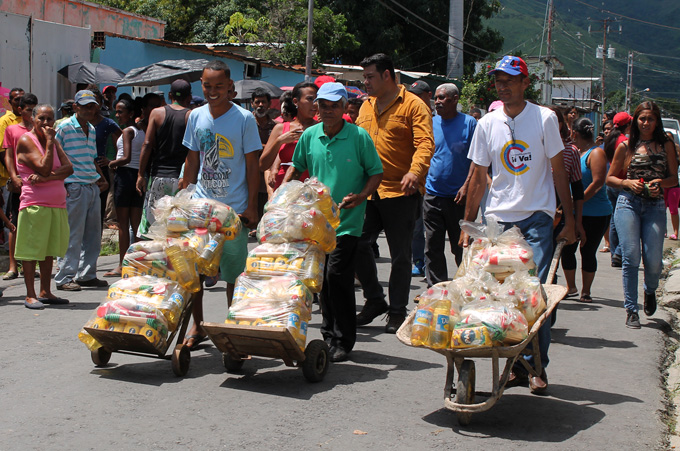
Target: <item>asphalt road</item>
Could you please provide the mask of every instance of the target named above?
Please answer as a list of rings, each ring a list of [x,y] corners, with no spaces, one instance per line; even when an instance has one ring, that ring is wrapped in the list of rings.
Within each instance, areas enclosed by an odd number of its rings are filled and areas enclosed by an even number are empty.
[[[35,312],[23,307],[23,279],[0,283],[5,290],[0,302],[0,325],[3,341],[0,351],[0,450],[56,449],[258,449],[461,449],[586,450],[654,449],[663,447],[665,427],[661,416],[665,410],[659,363],[663,352],[668,316],[662,310],[650,319],[642,318],[642,330],[630,330],[625,327],[620,270],[609,267],[608,254],[598,254],[600,265],[593,290],[594,303],[587,305],[568,299],[561,303],[550,353],[549,396],[535,396],[525,387],[510,388],[492,409],[472,417],[470,426],[460,427],[454,414],[443,407],[443,392],[446,364],[444,357],[432,351],[404,346],[392,335],[383,334],[384,320],[359,329],[359,339],[349,361],[332,365],[322,383],[307,383],[299,369],[285,367],[282,361],[256,358],[246,363],[241,374],[226,374],[218,350],[208,343],[193,353],[188,375],[182,379],[173,375],[169,361],[114,353],[108,368],[94,368],[87,348],[76,339],[79,330],[105,296],[107,291],[89,289],[68,295],[72,303]],[[223,322],[227,313],[223,282],[206,294],[206,321]],[[490,390],[490,361],[477,360],[477,390]],[[316,310],[310,325],[310,338],[319,338],[320,314]],[[101,257],[99,275],[113,267],[117,257]],[[380,281],[387,281],[389,259],[379,259]],[[421,279],[412,279],[411,298],[426,287]],[[381,253],[387,254],[387,245],[381,236]]]

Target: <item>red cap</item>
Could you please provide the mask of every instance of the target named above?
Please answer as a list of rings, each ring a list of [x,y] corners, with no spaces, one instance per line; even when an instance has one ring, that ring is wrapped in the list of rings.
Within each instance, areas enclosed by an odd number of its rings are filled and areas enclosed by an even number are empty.
[[[631,115],[626,112],[619,112],[614,116],[613,121],[614,126],[618,128],[624,127],[629,124],[632,120],[633,119]]]
[[[323,84],[330,82],[335,82],[336,80],[334,77],[326,75],[322,75],[322,76],[317,77],[314,82],[315,85],[320,88]]]

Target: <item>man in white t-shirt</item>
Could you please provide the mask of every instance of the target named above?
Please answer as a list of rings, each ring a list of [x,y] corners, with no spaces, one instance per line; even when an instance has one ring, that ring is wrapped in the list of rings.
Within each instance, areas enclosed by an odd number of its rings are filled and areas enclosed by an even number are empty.
[[[508,228],[517,225],[532,248],[541,281],[546,282],[552,255],[553,219],[556,207],[555,187],[566,212],[573,209],[562,153],[564,148],[559,131],[557,118],[551,110],[526,102],[523,94],[530,84],[526,63],[519,57],[505,56],[489,74],[494,76],[497,93],[504,106],[479,119],[467,157],[473,161],[474,169],[469,188],[465,214],[465,220],[474,221],[484,192],[489,165],[492,169],[492,183],[486,203],[486,219],[494,219]],[[508,382],[509,386],[528,382],[533,393],[543,393],[547,388],[547,376],[544,369],[537,369],[530,379],[523,366],[517,364]],[[546,321],[538,334],[542,368],[548,365],[548,349],[550,342],[550,321]],[[575,225],[573,215],[565,215],[565,226],[558,239],[566,239],[569,244],[575,242]],[[469,237],[462,231],[460,244],[467,246]],[[528,364],[534,366],[533,358],[527,357]]]

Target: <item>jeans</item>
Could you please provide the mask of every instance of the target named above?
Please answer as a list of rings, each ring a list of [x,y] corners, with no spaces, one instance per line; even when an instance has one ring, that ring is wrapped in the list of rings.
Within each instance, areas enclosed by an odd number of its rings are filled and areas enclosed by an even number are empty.
[[[646,199],[625,191],[621,191],[618,198],[615,216],[618,228],[622,258],[622,267],[624,298],[624,306],[629,311],[638,312],[638,272],[641,256],[644,264],[644,293],[654,293],[657,289],[663,265],[662,260],[663,252],[664,234],[666,223],[666,210],[663,198],[653,199]]]
[[[615,219],[615,213],[617,205],[617,201],[620,191],[614,188],[607,186],[606,188],[607,196],[612,206],[613,211],[610,222],[609,241],[609,246],[611,255],[617,255],[621,256],[621,251],[619,247],[619,239],[616,226]]]
[[[86,185],[75,183],[70,183],[65,185],[67,193],[66,202],[70,232],[68,248],[64,258],[57,258],[58,270],[54,278],[56,285],[61,285],[74,281],[86,281],[96,278],[97,261],[101,247],[101,223],[100,195],[98,186],[94,183]]]
[[[391,260],[391,269],[389,279],[389,313],[393,315],[405,315],[409,300],[411,277],[411,258],[412,254],[411,245],[419,195],[392,198],[367,200],[364,226],[357,250],[356,263],[356,274],[363,288],[364,296],[368,303],[379,303],[384,302],[385,295],[382,287],[378,279],[375,259],[371,245],[371,238],[384,229],[385,236],[388,244]]]
[[[354,286],[354,280],[356,253],[359,237],[346,235],[337,236],[337,244],[335,249],[326,257],[325,276],[320,298],[320,306],[322,314],[321,334],[331,346],[341,346],[348,352],[352,350],[356,341],[356,302]]]
[[[419,195],[419,200],[417,209],[417,213],[412,240],[412,260],[414,264],[417,261],[424,261],[425,257],[425,234],[423,216],[423,197]]]
[[[545,283],[547,278],[552,259],[553,247],[552,237],[553,231],[553,220],[550,216],[543,212],[535,212],[529,217],[521,221],[510,223],[502,223],[506,230],[515,225],[520,229],[525,239],[531,247],[534,255],[534,261],[537,266],[538,273],[541,283]],[[551,338],[551,321],[546,321],[538,332],[539,348],[541,360],[541,364],[543,368],[547,367],[549,362],[548,354]],[[529,364],[534,366],[533,356],[523,356]],[[517,371],[524,371],[523,367],[516,365]],[[531,350],[531,344],[526,348]]]
[[[450,249],[455,258],[456,264],[460,265],[462,259],[463,249],[457,245],[461,231],[459,221],[464,218],[465,204],[457,204],[454,199],[426,194],[424,200],[424,221],[426,236],[426,248],[425,253],[426,275],[428,287],[440,282],[448,280],[448,274],[445,253],[445,238],[448,233]]]

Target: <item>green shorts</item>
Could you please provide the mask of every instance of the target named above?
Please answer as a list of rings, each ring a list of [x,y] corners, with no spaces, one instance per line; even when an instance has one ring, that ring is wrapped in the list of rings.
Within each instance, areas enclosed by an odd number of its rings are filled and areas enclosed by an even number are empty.
[[[234,239],[225,242],[223,249],[220,263],[221,279],[229,283],[235,283],[236,279],[245,269],[248,251],[248,229],[244,227]]]
[[[15,258],[21,261],[43,261],[47,257],[63,257],[68,249],[69,235],[68,215],[66,208],[57,208],[38,206],[29,206],[19,211],[16,239]]]

